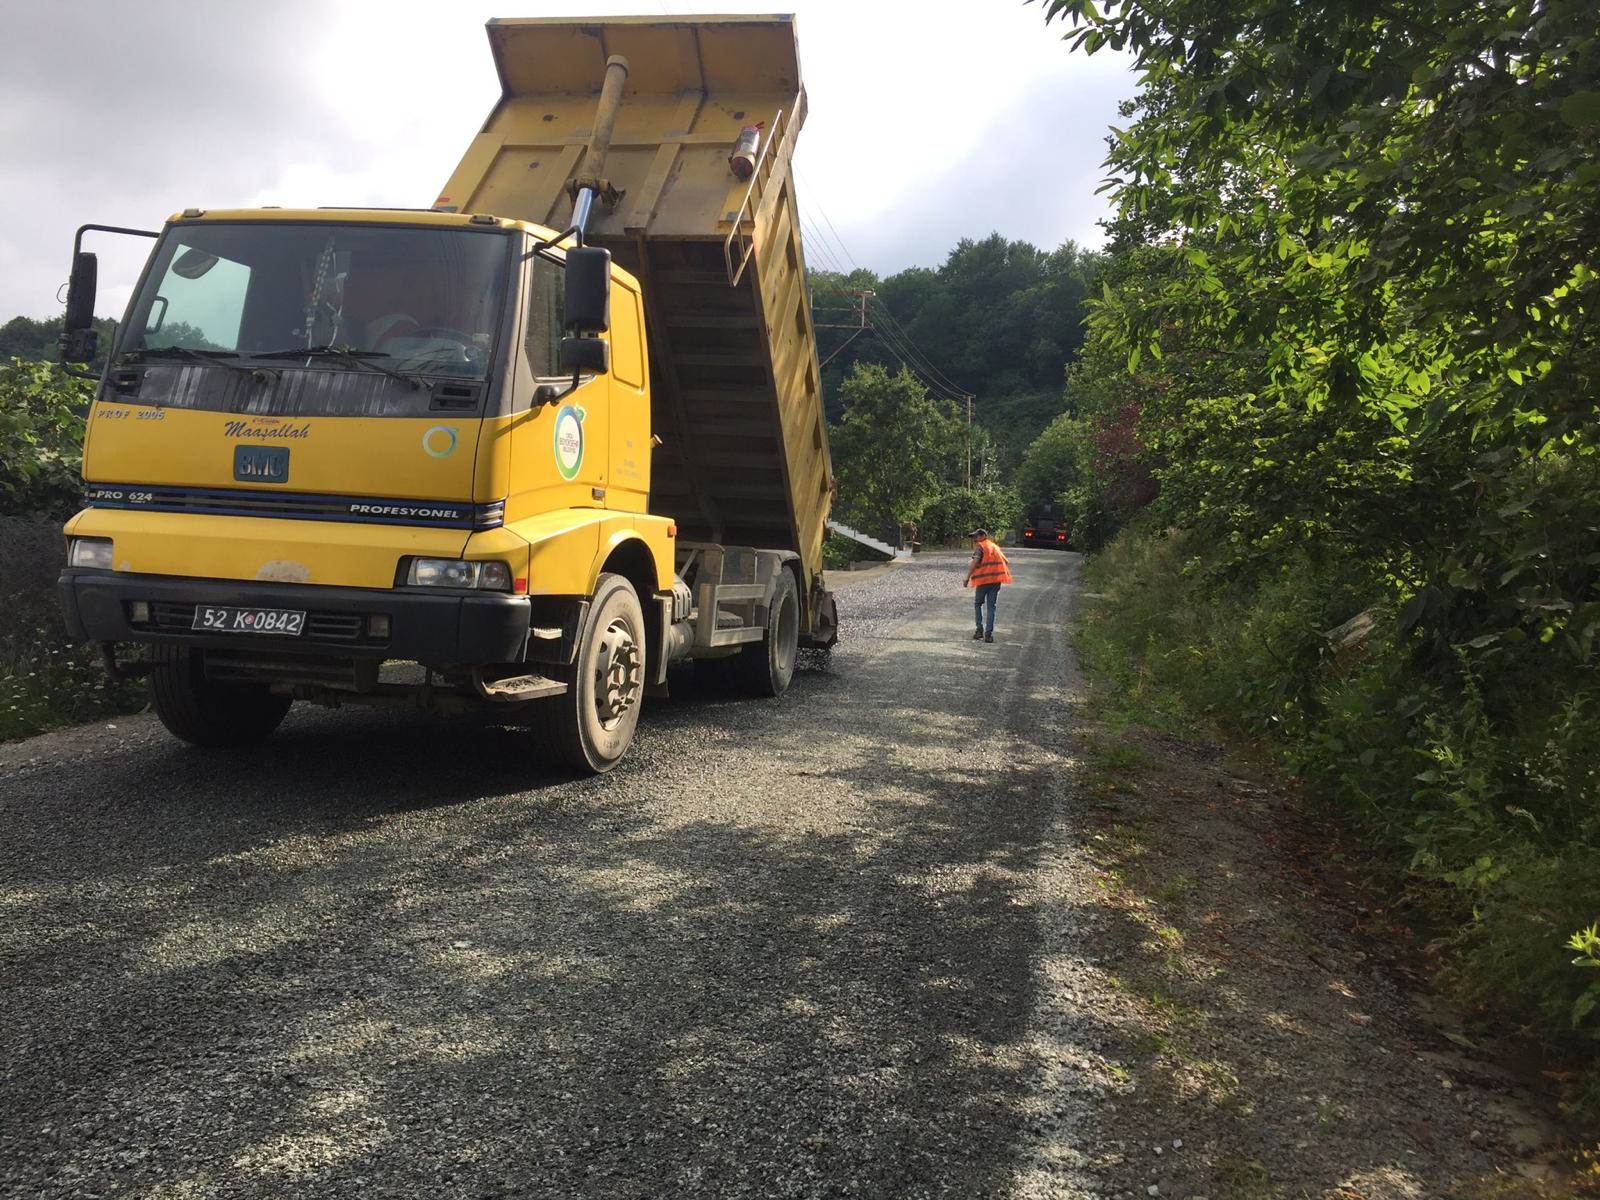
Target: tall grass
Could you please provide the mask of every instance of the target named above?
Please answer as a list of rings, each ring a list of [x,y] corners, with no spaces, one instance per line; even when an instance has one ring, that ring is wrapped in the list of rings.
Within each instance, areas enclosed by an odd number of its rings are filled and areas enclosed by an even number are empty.
[[[136,709],[144,704],[146,690],[139,684],[109,680],[94,647],[70,643],[61,616],[55,588],[64,553],[59,521],[52,517],[0,516],[0,740],[16,739],[58,726]]]
[[[1420,909],[1444,964],[1440,981],[1455,997],[1510,1024],[1580,1070],[1568,1096],[1575,1110],[1600,1117],[1600,845],[1600,682],[1592,670],[1554,656],[1490,678],[1463,656],[1451,672],[1422,675],[1384,597],[1393,591],[1359,562],[1320,560],[1310,552],[1289,555],[1273,573],[1240,583],[1216,575],[1204,545],[1189,535],[1136,526],[1124,532],[1089,569],[1090,588],[1104,597],[1088,609],[1078,633],[1101,703],[1143,721],[1174,727],[1203,722],[1223,738],[1265,746],[1339,811],[1375,852],[1371,867],[1380,883]]]
[[[109,715],[138,710],[145,702],[145,690],[141,683],[110,679],[94,647],[70,643],[58,613],[53,608],[53,596],[26,593],[0,597],[0,741],[24,737],[58,726],[97,719]]]

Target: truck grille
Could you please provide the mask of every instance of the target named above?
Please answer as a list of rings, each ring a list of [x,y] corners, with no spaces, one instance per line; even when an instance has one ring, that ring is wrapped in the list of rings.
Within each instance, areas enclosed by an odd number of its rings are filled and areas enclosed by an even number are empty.
[[[375,638],[367,635],[367,615],[357,613],[340,613],[307,611],[305,640],[356,644],[379,645],[386,643],[388,638]],[[176,631],[192,630],[196,605],[188,603],[156,601],[149,604],[150,619],[138,627],[155,630]]]

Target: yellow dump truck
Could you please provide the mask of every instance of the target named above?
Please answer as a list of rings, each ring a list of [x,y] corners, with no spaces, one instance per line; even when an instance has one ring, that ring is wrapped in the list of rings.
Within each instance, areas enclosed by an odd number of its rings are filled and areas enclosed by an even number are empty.
[[[111,671],[150,675],[156,713],[176,736],[207,747],[247,745],[271,734],[292,702],[405,704],[431,711],[482,710],[527,723],[551,755],[583,770],[608,770],[631,744],[642,701],[682,659],[748,692],[778,696],[789,686],[799,646],[831,646],[838,626],[820,557],[833,487],[790,166],[806,108],[790,17],[490,21],[487,31],[503,94],[434,205],[424,210],[184,210],[157,232],[84,226],[75,241],[62,362],[92,358],[95,256],[81,248],[89,231],[156,239],[97,386],[84,453],[85,508],[69,522],[61,598],[74,635],[102,644]]]

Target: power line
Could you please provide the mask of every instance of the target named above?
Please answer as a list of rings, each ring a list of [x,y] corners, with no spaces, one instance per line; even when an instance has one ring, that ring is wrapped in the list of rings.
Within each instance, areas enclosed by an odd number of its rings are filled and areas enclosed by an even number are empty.
[[[948,398],[964,400],[969,394],[942,372],[880,298],[876,305],[878,321],[873,328],[881,340],[892,345],[898,358],[911,360],[907,365],[937,392],[947,392]],[[838,275],[848,275],[832,252],[828,240],[819,226],[801,213],[801,222],[812,234],[820,255]],[[817,203],[814,208],[833,235],[839,250],[857,271],[861,268],[849,251],[821,204]],[[809,186],[802,177],[801,184],[809,190]]]
[[[966,391],[947,377],[932,362],[928,355],[915,343],[914,339],[883,302],[879,301],[876,307],[880,322],[901,337],[913,350],[919,358],[925,370],[941,382],[944,387],[958,397],[966,395]]]
[[[880,298],[878,305],[881,320],[902,336],[907,342],[912,344],[928,369],[948,386],[960,393],[964,393],[964,389],[958,386],[934,364],[930,356],[918,346],[910,332]]]
[[[941,376],[896,322],[894,329],[876,323],[870,328],[893,357],[897,360],[936,395],[946,399],[961,400],[966,394]],[[833,255],[826,239],[815,224],[801,214],[802,229],[811,234],[815,255],[829,271],[841,277],[849,276]],[[856,294],[829,280],[816,280],[819,287],[844,299],[854,299]],[[875,311],[888,313],[880,300]]]
[[[822,205],[818,202],[814,207],[832,233],[839,248],[855,269],[859,269],[859,265],[855,261],[842,241]],[[800,176],[798,167],[796,167],[796,174],[802,186],[809,191],[811,186],[804,178]]]
[[[972,423],[974,394],[958,389],[934,366],[883,302],[878,301],[879,322],[871,328],[887,343],[890,328],[897,330],[905,345],[921,356],[922,365],[943,383],[946,389],[952,392],[952,397],[964,401],[966,433],[965,468],[965,486],[970,493],[972,486]],[[816,209],[831,232],[841,252],[856,271],[860,268],[844,243],[822,205],[818,202]],[[866,312],[869,299],[876,299],[875,293],[863,291],[861,295],[862,328],[866,328]],[[836,355],[844,348],[842,344],[829,358]],[[801,186],[809,190],[809,185],[801,178]],[[846,344],[855,337],[854,332]]]
[[[971,488],[971,428],[973,395],[958,387],[934,365],[883,302],[879,301],[875,309],[880,318],[869,327],[882,346],[938,398],[964,404],[967,431],[966,468],[966,487]],[[802,229],[809,233],[816,257],[837,276],[848,278],[821,229],[803,213],[799,213]],[[865,320],[869,294],[845,289],[842,285],[828,280],[818,280],[824,291],[830,291],[844,299],[859,299],[861,304],[860,327],[823,360],[823,365],[835,358],[868,327]],[[860,268],[819,204],[817,209],[833,234],[834,242],[858,272]]]

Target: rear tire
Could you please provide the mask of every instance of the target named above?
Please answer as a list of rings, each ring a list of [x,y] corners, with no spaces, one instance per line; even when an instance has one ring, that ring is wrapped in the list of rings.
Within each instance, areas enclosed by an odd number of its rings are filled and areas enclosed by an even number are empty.
[[[547,759],[596,775],[610,770],[620,761],[633,741],[642,702],[646,668],[646,635],[641,604],[631,584],[621,575],[601,574],[572,666],[567,673],[568,691],[535,712],[532,732]]]
[[[292,703],[291,697],[273,695],[265,685],[218,683],[205,677],[203,651],[182,646],[158,645],[153,648],[151,682],[153,705],[162,724],[178,739],[204,748],[239,748],[258,744],[271,735],[282,721]]]
[[[745,646],[730,664],[741,689],[757,696],[778,698],[788,689],[793,677],[797,657],[800,625],[799,589],[793,572],[783,567],[778,574],[769,603],[766,634],[762,641]]]

